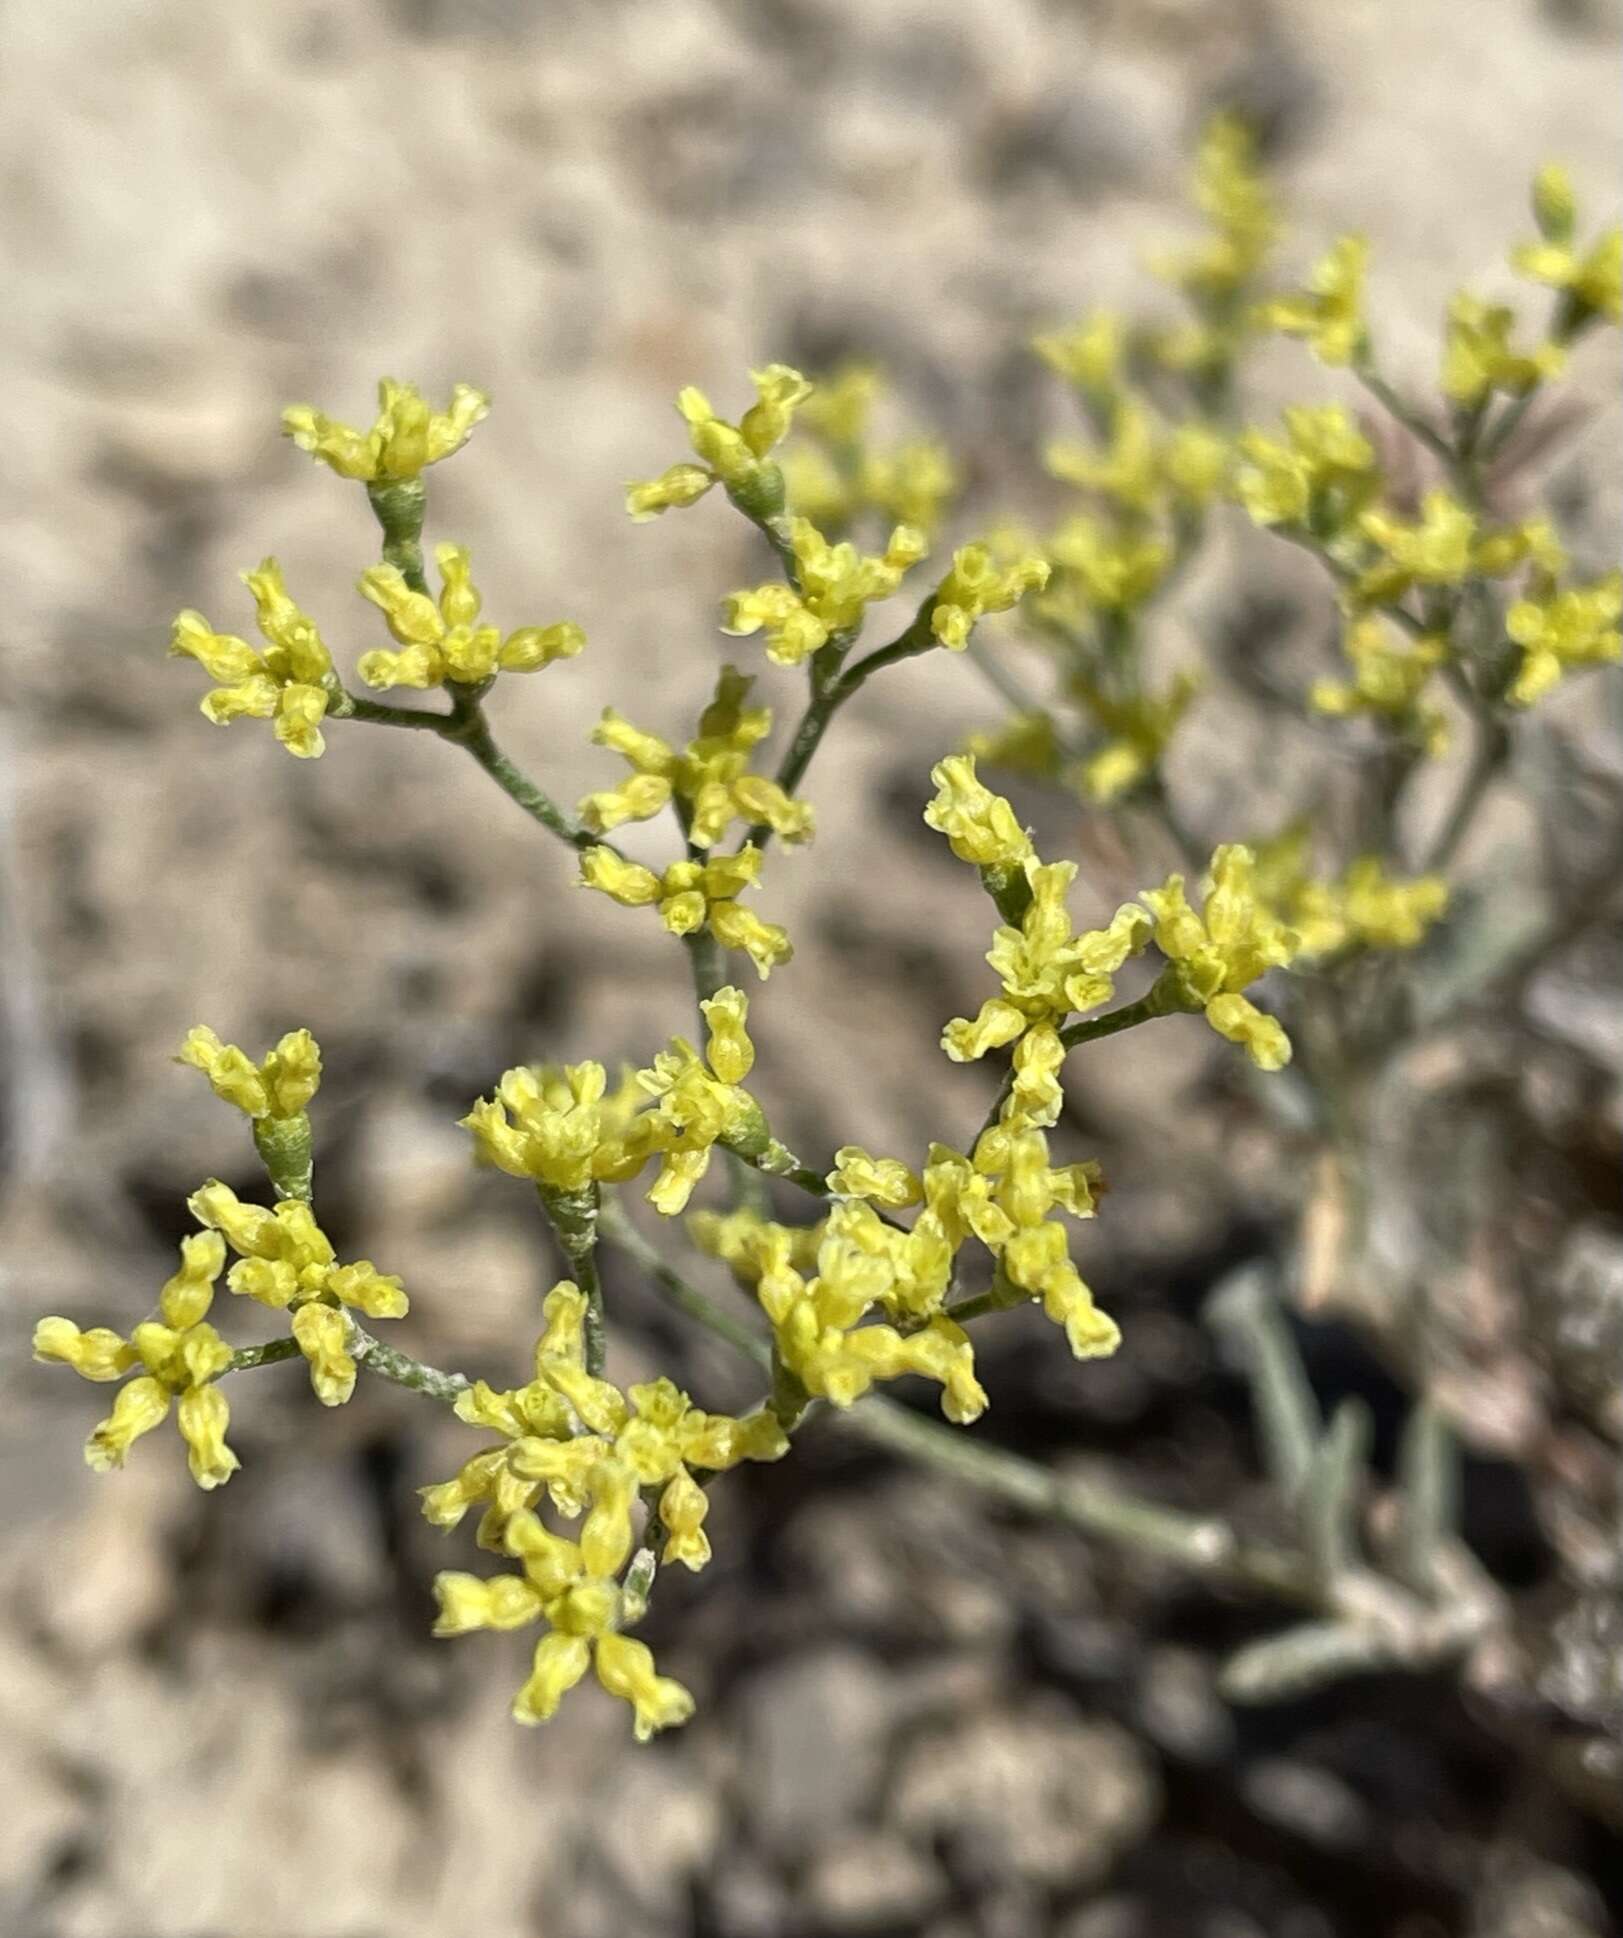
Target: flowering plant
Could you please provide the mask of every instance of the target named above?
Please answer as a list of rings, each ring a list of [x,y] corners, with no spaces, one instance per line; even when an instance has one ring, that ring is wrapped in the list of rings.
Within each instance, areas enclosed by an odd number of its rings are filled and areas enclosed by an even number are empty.
[[[173,1411],[199,1486],[230,1481],[228,1374],[300,1358],[322,1405],[344,1405],[367,1372],[448,1405],[477,1438],[455,1475],[421,1489],[428,1521],[450,1531],[471,1512],[495,1573],[442,1572],[436,1633],[539,1628],[514,1715],[541,1723],[588,1670],[630,1709],[639,1738],[686,1720],[693,1702],[634,1635],[662,1566],[705,1567],[709,1478],[747,1461],[776,1461],[819,1409],[993,1493],[1308,1607],[1314,1618],[1237,1660],[1231,1686],[1254,1696],[1359,1666],[1457,1659],[1482,1636],[1496,1605],[1446,1518],[1448,1436],[1423,1402],[1400,1482],[1397,1540],[1364,1525],[1361,1421],[1346,1410],[1323,1424],[1268,1301],[1230,1292],[1215,1313],[1253,1369],[1273,1474],[1297,1518],[1283,1548],[1127,1495],[1077,1489],[961,1433],[989,1407],[969,1327],[1006,1308],[1038,1307],[1080,1361],[1114,1352],[1121,1336],[1073,1260],[1070,1223],[1094,1217],[1105,1185],[1097,1165],[1057,1154],[1067,1058],[1083,1045],[1178,1014],[1195,1016],[1269,1077],[1298,1061],[1310,1089],[1403,1036],[1408,966],[1450,916],[1453,871],[1483,799],[1504,775],[1520,718],[1563,682],[1623,657],[1623,578],[1577,571],[1549,513],[1506,514],[1500,485],[1525,418],[1585,335],[1620,316],[1619,233],[1585,238],[1566,177],[1542,170],[1517,271],[1556,292],[1544,332],[1524,341],[1512,310],[1462,291],[1446,312],[1436,407],[1413,405],[1384,376],[1365,308],[1368,245],[1342,237],[1297,290],[1274,283],[1279,217],[1243,127],[1225,120],[1208,131],[1195,174],[1206,234],[1159,264],[1186,309],[1170,326],[1095,314],[1034,342],[1074,395],[1088,436],[1051,445],[1046,465],[1071,496],[1052,530],[997,526],[930,563],[960,472],[939,444],[872,442],[875,373],[850,368],[821,385],[772,363],[736,424],[690,387],[677,400],[693,453],[626,492],[634,521],[723,498],[762,538],[780,574],[722,599],[720,629],[788,675],[801,708],[774,764],[762,758],[775,726],[751,673],[723,663],[682,746],[608,708],[590,738],[629,769],[569,809],[516,767],[495,741],[484,702],[505,676],[545,671],[587,647],[576,623],[489,625],[463,544],[423,549],[428,469],[460,452],[489,406],[465,384],[436,412],[412,386],[385,380],[370,430],[294,406],[283,425],[296,446],[367,492],[383,550],[357,581],[394,643],[358,655],[354,690],[272,558],[243,574],[264,643],[255,647],[188,609],[175,620],[171,650],[204,668],[208,720],[264,719],[293,758],[321,758],[333,723],[425,732],[469,753],[518,807],[571,852],[579,884],[630,910],[650,909],[685,951],[704,1043],[675,1038],[615,1084],[601,1062],[512,1068],[463,1118],[474,1158],[533,1188],[567,1272],[544,1298],[530,1381],[508,1390],[424,1364],[373,1330],[408,1314],[403,1281],[364,1260],[341,1262],[317,1215],[312,1122],[322,1058],[308,1030],[293,1029],[259,1059],[198,1026],[179,1053],[248,1124],[269,1186],[262,1204],[208,1180],[187,1201],[197,1224],[151,1318],[128,1334],[43,1318],[35,1354],[119,1389],[86,1448],[93,1468],[114,1468]],[[776,851],[815,836],[805,780],[825,733],[870,680],[901,661],[937,651],[971,658],[1009,703],[1010,716],[937,760],[923,816],[989,899],[991,989],[974,1015],[943,1020],[941,1048],[957,1064],[999,1058],[997,1090],[979,1125],[896,1156],[845,1143],[817,1165],[796,1156],[754,1098],[745,965],[762,986],[792,961],[792,937],[753,902]],[[1221,666],[1150,672],[1155,612],[1226,509],[1319,561],[1334,594],[1342,667],[1274,700],[1340,738],[1362,777],[1350,843],[1329,815],[1199,840],[1175,796],[1168,761]],[[739,1416],[709,1412],[667,1378],[615,1385],[599,1253],[623,1250],[678,1307],[762,1366],[760,1402]],[[1080,864],[1044,856],[991,772],[1035,779],[1170,845],[1182,867],[1157,871],[1100,928],[1078,928],[1066,902]],[[1235,403],[1245,358],[1270,335],[1296,338],[1362,388],[1375,419],[1337,401],[1288,408],[1278,426],[1242,428]],[[1463,729],[1470,747],[1442,820],[1417,842],[1404,796]],[[209,1318],[224,1289],[288,1316],[285,1336],[233,1348]],[[671,1253],[683,1239],[745,1291],[743,1317],[694,1286]],[[612,838],[621,827],[670,817],[675,832],[663,867],[632,859]],[[907,1375],[936,1388],[942,1426],[873,1392]],[[1049,669],[1040,697],[993,626],[1023,630]],[[655,1246],[622,1206],[635,1185],[671,1231]],[[902,596],[911,612],[882,644],[864,643],[880,607]],[[810,1200],[811,1223],[779,1219],[770,1188]],[[423,707],[369,697],[399,688],[439,695]],[[1432,478],[1411,490],[1394,439]]]

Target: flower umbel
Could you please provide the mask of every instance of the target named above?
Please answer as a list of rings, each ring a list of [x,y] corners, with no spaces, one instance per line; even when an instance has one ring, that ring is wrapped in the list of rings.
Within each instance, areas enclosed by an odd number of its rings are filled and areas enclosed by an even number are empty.
[[[241,574],[256,603],[259,628],[267,643],[262,653],[235,636],[215,633],[201,612],[182,610],[173,625],[170,654],[194,658],[217,684],[200,702],[200,709],[213,724],[225,725],[242,716],[273,720],[275,737],[296,758],[316,758],[326,745],[319,727],[338,688],[331,657],[313,621],[288,596],[278,562],[268,557],[254,570]]]
[[[489,410],[489,399],[483,392],[461,382],[453,387],[448,409],[435,413],[415,387],[386,377],[379,383],[379,414],[370,430],[364,432],[303,404],[288,407],[282,414],[283,431],[294,443],[343,477],[369,483],[415,479],[425,467],[456,453]]]

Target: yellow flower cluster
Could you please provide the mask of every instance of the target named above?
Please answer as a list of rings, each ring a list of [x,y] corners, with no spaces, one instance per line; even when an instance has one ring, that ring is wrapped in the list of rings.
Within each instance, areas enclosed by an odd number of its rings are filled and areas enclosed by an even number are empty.
[[[217,684],[200,702],[201,711],[213,724],[224,725],[242,716],[273,720],[275,737],[297,758],[317,758],[325,747],[320,725],[338,688],[331,657],[313,621],[289,598],[277,560],[267,557],[256,570],[241,574],[255,601],[259,628],[267,644],[261,653],[236,636],[215,633],[201,613],[184,609],[174,621],[170,653],[195,659]]]
[[[552,1193],[579,1193],[599,1183],[629,1181],[654,1157],[662,1162],[648,1198],[666,1216],[679,1213],[709,1166],[711,1151],[718,1141],[758,1157],[772,1148],[759,1107],[741,1086],[754,1062],[754,1049],[747,1032],[748,1001],[738,989],[726,986],[701,1005],[709,1033],[704,1057],[680,1037],[610,1098],[602,1065],[588,1062],[559,1070],[519,1068],[505,1074],[494,1098],[480,1101],[462,1122],[473,1135],[478,1157],[514,1176],[532,1179]]]
[[[489,400],[486,394],[466,384],[454,385],[448,410],[435,413],[414,386],[386,378],[379,385],[379,414],[370,431],[361,431],[305,405],[289,406],[281,416],[285,435],[340,476],[369,483],[416,479],[425,467],[452,455],[464,445],[475,426],[489,413]]]
[[[1576,241],[1577,205],[1570,179],[1560,165],[1550,164],[1541,169],[1534,180],[1532,202],[1540,240],[1517,247],[1511,254],[1511,265],[1522,275],[1560,291],[1563,305],[1554,327],[1558,340],[1568,340],[1592,320],[1623,321],[1623,230],[1615,226],[1603,232],[1585,248]]]
[[[1059,1074],[1066,1052],[1059,1033],[1066,1017],[1097,1008],[1114,997],[1114,975],[1150,942],[1151,918],[1135,904],[1124,905],[1104,930],[1076,932],[1065,906],[1065,895],[1078,870],[1073,862],[1042,864],[1033,854],[1024,863],[1031,899],[1019,924],[999,927],[986,959],[1001,979],[1001,994],[987,999],[974,1019],[958,1018],[948,1023],[940,1041],[953,1061],[977,1061],[993,1049],[1013,1044],[1013,1084],[1002,1111],[1002,1123],[1017,1128],[1052,1125],[1059,1116],[1063,1098]]]
[[[726,949],[747,953],[763,981],[776,966],[791,959],[794,948],[784,928],[766,921],[736,898],[759,879],[762,855],[753,842],[738,851],[701,862],[691,859],[674,862],[659,874],[600,845],[582,853],[579,884],[595,889],[627,907],[657,906],[661,920],[671,933],[684,937],[706,928]]]
[[[1210,504],[1224,486],[1229,460],[1228,443],[1221,434],[1204,424],[1191,420],[1160,436],[1148,408],[1135,397],[1123,396],[1111,407],[1109,444],[1101,455],[1069,439],[1050,444],[1045,455],[1046,468],[1058,479],[1104,496],[1123,512],[1147,518],[1164,511],[1199,510]]]
[[[1447,723],[1441,710],[1425,698],[1434,676],[1446,657],[1446,642],[1435,635],[1413,640],[1395,631],[1384,618],[1370,613],[1347,622],[1341,644],[1353,674],[1349,682],[1321,679],[1312,686],[1310,700],[1315,711],[1335,717],[1366,715],[1382,719],[1433,756],[1445,751],[1448,739]]]
[[[794,585],[774,581],[727,597],[722,631],[739,637],[765,632],[767,656],[779,665],[795,666],[833,640],[849,640],[860,630],[868,605],[889,598],[898,590],[907,571],[926,555],[927,543],[921,530],[903,524],[894,528],[883,555],[864,555],[849,541],[831,543],[806,516],[792,516],[788,522],[790,548],[794,561]]]
[[[1154,941],[1168,961],[1170,975],[1185,1007],[1201,1010],[1212,1029],[1241,1046],[1260,1069],[1276,1072],[1290,1060],[1291,1044],[1278,1020],[1258,1010],[1242,992],[1271,968],[1287,965],[1300,951],[1300,937],[1267,909],[1254,891],[1255,855],[1239,843],[1218,847],[1213,856],[1203,907],[1198,913],[1187,901],[1183,876],[1173,874],[1159,890],[1145,891],[1141,898],[1155,916]]]
[[[473,1506],[483,1508],[478,1545],[498,1553],[512,1514],[539,1506],[543,1493],[560,1513],[578,1517],[590,1495],[593,1470],[606,1459],[628,1466],[639,1487],[661,1489],[657,1512],[666,1537],[661,1559],[698,1571],[711,1556],[703,1525],[708,1504],[690,1469],[727,1470],[745,1460],[775,1460],[787,1452],[788,1442],[776,1418],[763,1407],[742,1418],[704,1413],[667,1378],[632,1386],[625,1393],[586,1371],[584,1356],[585,1297],[571,1281],[554,1286],[543,1304],[543,1330],[534,1350],[533,1378],[522,1387],[500,1391],[479,1380],[453,1403],[459,1420],[502,1436],[502,1445],[473,1456],[452,1480],[421,1489],[426,1519],[442,1529],[456,1527]]]
[[[1306,286],[1291,295],[1275,298],[1260,306],[1256,317],[1263,327],[1305,339],[1320,362],[1333,367],[1359,364],[1368,356],[1369,338],[1364,306],[1364,285],[1369,253],[1367,238],[1351,235],[1339,238],[1310,274]]]
[[[760,497],[759,509],[777,508],[782,498],[782,480],[768,455],[788,434],[796,409],[809,395],[812,387],[799,372],[786,365],[773,364],[750,375],[759,399],[736,425],[718,417],[702,391],[687,386],[678,394],[677,409],[688,424],[691,445],[700,463],[677,463],[656,479],[632,484],[626,491],[626,509],[634,521],[643,522],[671,508],[692,505],[718,483],[747,502]]]
[[[1174,556],[1172,544],[1160,532],[1119,521],[1106,522],[1081,512],[1062,522],[1045,546],[1056,571],[1043,596],[1032,604],[1038,622],[1058,628],[1072,640],[1082,635],[1096,614],[1112,619],[1133,615],[1157,595],[1171,568]]]
[[[1187,321],[1149,334],[1147,346],[1157,362],[1208,387],[1223,384],[1256,324],[1247,298],[1258,284],[1281,227],[1272,190],[1257,164],[1255,139],[1247,124],[1233,115],[1214,116],[1203,131],[1192,181],[1193,199],[1210,224],[1211,234],[1190,248],[1161,252],[1150,260],[1152,269],[1182,292],[1193,313]]]
[[[1202,684],[1198,676],[1187,672],[1177,674],[1160,695],[1143,690],[1118,699],[1095,682],[1083,676],[1074,676],[1067,686],[1105,737],[1102,745],[1081,763],[1075,777],[1085,797],[1099,804],[1108,805],[1153,778],[1179,724]]]
[[[870,417],[883,388],[878,372],[866,364],[848,364],[817,384],[796,415],[797,432],[810,433],[786,451],[782,460],[789,506],[824,531],[842,531],[867,513],[928,533],[937,526],[960,485],[956,469],[946,448],[934,440],[909,440],[889,450],[876,449],[869,441]]]
[[[751,750],[770,733],[773,715],[770,708],[745,705],[754,680],[729,665],[721,669],[714,697],[700,716],[698,734],[681,753],[660,737],[637,728],[612,708],[605,710],[591,740],[621,755],[634,771],[619,787],[588,794],[579,804],[580,819],[593,833],[606,833],[623,824],[651,819],[674,798],[682,804],[682,817],[691,846],[709,850],[735,820],[764,824],[790,844],[811,839],[816,817],[810,804],[793,800],[774,780],[747,772]]]
[[[369,1259],[339,1265],[334,1248],[306,1202],[285,1199],[272,1209],[241,1201],[229,1186],[212,1179],[188,1199],[188,1207],[200,1223],[221,1236],[239,1256],[227,1277],[228,1290],[274,1309],[291,1311],[291,1333],[308,1364],[312,1388],[323,1405],[338,1406],[352,1397],[357,1375],[346,1308],[376,1319],[399,1318],[408,1311],[408,1300],[399,1278],[378,1272]]]
[[[1515,313],[1508,305],[1490,304],[1463,290],[1452,299],[1449,307],[1440,380],[1445,395],[1460,405],[1477,406],[1494,391],[1520,397],[1562,370],[1566,354],[1558,343],[1544,343],[1531,350],[1517,350],[1510,339],[1516,323]]]
[[[322,1065],[319,1047],[307,1028],[286,1033],[258,1065],[237,1046],[223,1043],[213,1030],[201,1024],[188,1032],[176,1059],[202,1072],[217,1096],[252,1119],[287,1119],[303,1113],[319,1087]]]
[[[1511,604],[1506,617],[1506,631],[1521,651],[1521,661],[1507,696],[1516,706],[1529,706],[1555,686],[1570,671],[1592,665],[1623,662],[1623,638],[1618,622],[1623,613],[1623,574],[1615,571],[1592,583],[1560,586],[1551,574],[1537,573],[1527,595]]]
[[[482,684],[499,671],[529,672],[581,653],[586,636],[574,622],[521,628],[504,637],[497,627],[476,624],[483,602],[471,579],[469,553],[465,547],[446,543],[434,548],[442,583],[438,602],[410,587],[399,569],[387,563],[370,567],[360,576],[359,591],[381,610],[400,651],[377,650],[362,655],[356,668],[362,681],[376,689],[399,687],[426,689],[447,683]]]
[[[1326,536],[1341,532],[1363,511],[1380,488],[1375,450],[1343,406],[1289,407],[1283,412],[1284,440],[1252,428],[1238,439],[1242,459],[1234,480],[1236,497],[1257,525],[1301,527]]]
[[[954,552],[951,569],[937,589],[930,617],[931,630],[937,641],[951,651],[965,651],[975,626],[982,617],[1013,609],[1027,592],[1047,586],[1051,568],[1046,559],[1032,552],[999,561],[987,544],[972,544]]]
[[[1126,335],[1121,316],[1114,311],[1092,311],[1067,328],[1035,335],[1031,347],[1045,363],[1092,402],[1102,405],[1114,398],[1123,373]]]
[[[502,1444],[472,1457],[452,1480],[422,1489],[425,1516],[437,1527],[454,1528],[473,1506],[483,1507],[478,1544],[519,1561],[522,1572],[488,1579],[452,1570],[437,1576],[438,1636],[546,1624],[513,1714],[527,1724],[545,1721],[591,1665],[607,1691],[631,1703],[638,1740],[688,1719],[693,1702],[680,1685],[656,1675],[647,1647],[620,1632],[641,1613],[620,1578],[634,1546],[633,1511],[639,1487],[650,1491],[649,1540],[656,1520],[665,1535],[660,1558],[698,1571],[710,1557],[706,1497],[692,1469],[727,1470],[746,1460],[776,1460],[789,1446],[778,1420],[763,1408],[741,1418],[704,1413],[666,1378],[621,1390],[585,1370],[585,1295],[567,1280],[547,1294],[531,1382],[504,1393],[480,1381],[456,1400],[458,1418],[502,1436]],[[584,1518],[576,1541],[545,1528],[535,1511],[544,1496],[562,1517]]]
[[[1319,960],[1349,950],[1403,950],[1416,947],[1448,909],[1448,887],[1439,876],[1429,875],[1402,879],[1390,875],[1377,855],[1360,856],[1338,879],[1320,879],[1311,874],[1311,833],[1307,823],[1297,823],[1269,841],[1256,844],[1253,886],[1256,897],[1297,935],[1296,961]]]
[[[161,1289],[157,1318],[136,1325],[127,1340],[107,1327],[84,1331],[65,1318],[54,1316],[39,1320],[33,1336],[33,1353],[39,1361],[66,1363],[88,1381],[112,1382],[139,1365],[141,1373],[121,1386],[109,1416],[94,1429],[85,1447],[86,1463],[99,1472],[122,1467],[134,1440],[160,1425],[168,1415],[172,1399],[178,1399],[177,1423],[187,1446],[189,1471],[199,1486],[208,1490],[223,1484],[241,1463],[225,1441],[230,1406],[214,1382],[232,1362],[232,1350],[206,1318],[225,1259],[225,1244],[216,1232],[189,1235],[180,1245],[180,1267]]]

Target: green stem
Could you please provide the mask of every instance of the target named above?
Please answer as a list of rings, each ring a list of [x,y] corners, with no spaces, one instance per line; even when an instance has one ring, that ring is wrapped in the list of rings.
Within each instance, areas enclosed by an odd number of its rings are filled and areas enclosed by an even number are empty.
[[[838,710],[879,670],[929,650],[936,642],[930,628],[930,617],[937,599],[934,589],[921,604],[907,628],[895,640],[845,668],[820,686],[814,683],[813,694],[774,778],[786,794],[793,796],[813,758],[828,727]],[[751,828],[744,839],[764,849],[771,841],[773,830],[764,823]]]
[[[464,700],[458,717],[440,728],[443,737],[465,748],[478,764],[525,813],[562,840],[579,850],[598,845],[610,846],[559,807],[554,800],[524,774],[495,743],[481,705],[476,696]]]
[[[372,1372],[410,1391],[419,1392],[448,1404],[469,1388],[473,1382],[460,1373],[443,1371],[418,1360],[377,1338],[351,1317],[348,1349],[356,1361]]]
[[[1508,758],[1510,742],[1504,726],[1494,718],[1478,715],[1476,721],[1476,736],[1470,762],[1459,792],[1446,819],[1421,864],[1423,872],[1440,872],[1449,866],[1471,826],[1490,785]]]
[[[667,1264],[655,1246],[641,1232],[612,1197],[603,1203],[600,1214],[600,1233],[607,1242],[636,1262],[655,1282],[668,1302],[766,1369],[771,1364],[771,1350],[766,1340],[686,1281]]]
[[[564,1191],[537,1184],[539,1200],[570,1268],[570,1274],[585,1296],[584,1347],[586,1370],[596,1378],[602,1375],[606,1359],[606,1324],[603,1294],[596,1252],[597,1233],[601,1206],[599,1187],[594,1182],[579,1190]]]

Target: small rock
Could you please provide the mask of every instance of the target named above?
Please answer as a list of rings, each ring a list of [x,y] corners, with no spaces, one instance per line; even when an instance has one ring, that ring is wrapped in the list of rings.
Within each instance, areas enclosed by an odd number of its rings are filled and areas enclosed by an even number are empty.
[[[828,1847],[820,1853],[807,1881],[807,1897],[816,1916],[829,1929],[840,1932],[865,1932],[912,1923],[925,1916],[940,1902],[946,1883],[937,1867],[899,1838],[878,1833],[860,1833]]]

